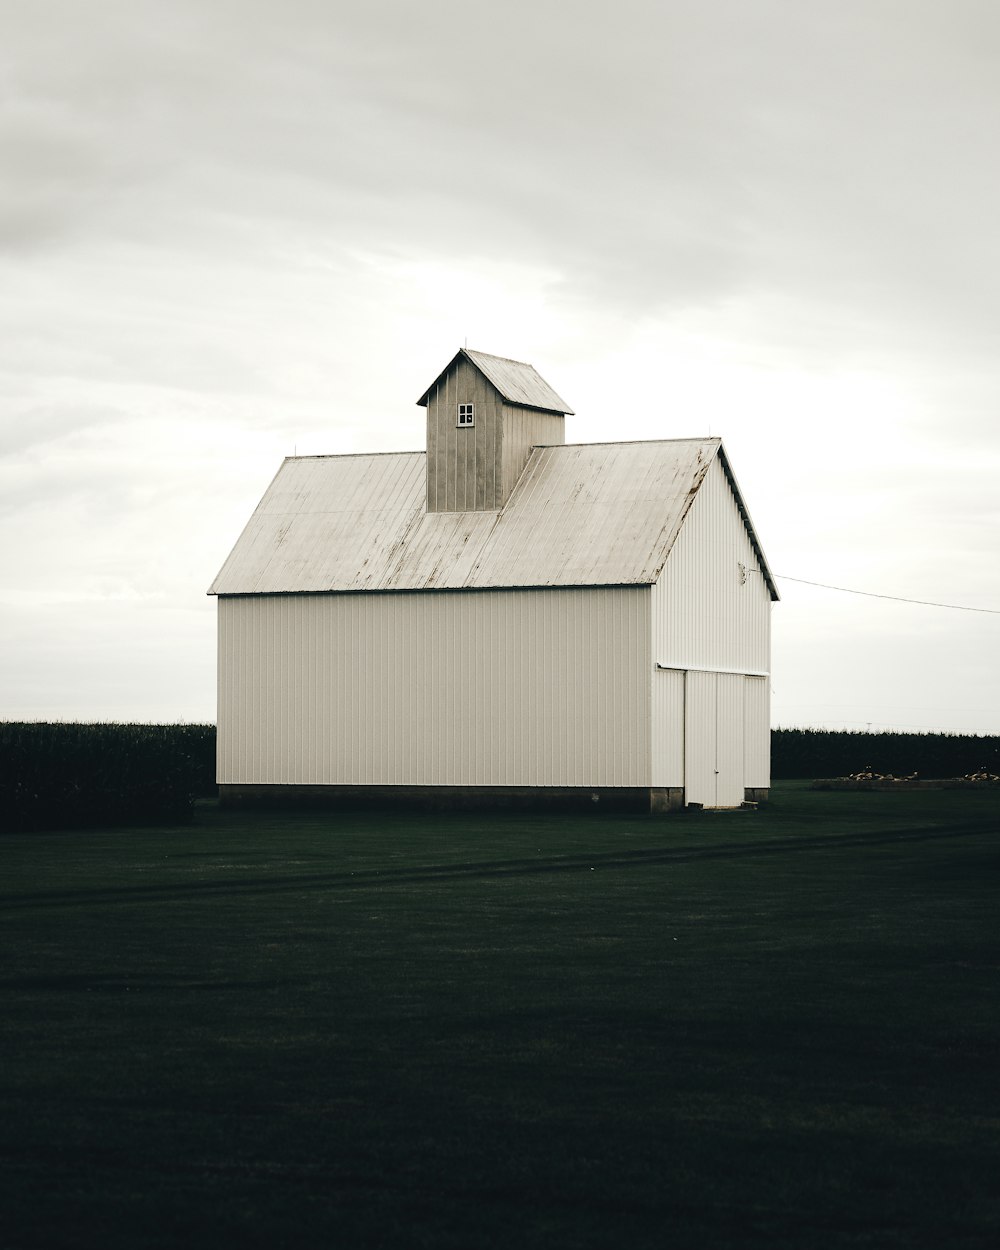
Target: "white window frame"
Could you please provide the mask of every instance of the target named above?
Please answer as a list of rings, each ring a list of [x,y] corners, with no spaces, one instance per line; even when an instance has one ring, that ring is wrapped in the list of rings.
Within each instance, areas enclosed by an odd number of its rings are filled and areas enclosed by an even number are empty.
[[[456,425],[461,428],[469,428],[474,426],[475,422],[474,403],[458,403]]]

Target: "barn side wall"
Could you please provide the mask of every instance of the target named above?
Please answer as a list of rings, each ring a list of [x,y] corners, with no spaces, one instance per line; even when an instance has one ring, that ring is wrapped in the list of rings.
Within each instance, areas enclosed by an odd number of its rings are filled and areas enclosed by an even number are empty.
[[[651,665],[649,587],[554,590],[222,597],[219,601],[219,782],[223,785],[291,785],[581,787],[646,787],[650,786],[649,675]]]
[[[653,663],[672,666],[668,671],[653,669],[651,702],[653,786],[685,786],[685,770],[695,763],[692,756],[685,764],[685,752],[693,752],[696,744],[684,741],[692,722],[684,713],[692,691],[686,691],[685,671],[707,670],[741,674],[770,673],[770,595],[721,463],[716,459],[709,470],[651,595]],[[742,738],[744,788],[765,790],[769,784],[769,680],[747,676],[741,696],[741,727],[735,738]]]
[[[565,441],[565,418],[560,415],[504,404],[501,462],[502,501],[506,502],[521,477],[533,446],[563,445]]]

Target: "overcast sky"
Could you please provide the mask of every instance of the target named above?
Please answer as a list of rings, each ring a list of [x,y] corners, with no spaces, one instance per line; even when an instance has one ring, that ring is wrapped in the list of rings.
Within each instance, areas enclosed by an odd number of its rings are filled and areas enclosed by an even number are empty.
[[[722,435],[774,572],[858,590],[992,610],[958,611],[866,598],[782,580],[774,617],[774,724],[1000,732],[1000,245],[1000,7],[992,0],[617,0],[613,3],[369,0],[0,0],[0,718],[214,720],[215,602],[204,593],[285,454],[423,448],[424,412],[414,402],[461,345],[530,361],[579,414],[567,420],[567,441]]]

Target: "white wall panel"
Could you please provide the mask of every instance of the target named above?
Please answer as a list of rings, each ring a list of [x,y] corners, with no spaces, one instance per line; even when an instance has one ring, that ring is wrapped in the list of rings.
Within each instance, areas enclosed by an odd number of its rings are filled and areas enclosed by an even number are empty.
[[[744,801],[744,689],[747,679],[741,675],[717,674],[716,679],[716,783],[715,804],[719,807],[738,807]]]
[[[744,681],[744,760],[745,786],[752,788],[768,788],[770,784],[770,679],[747,676]]]
[[[745,786],[767,787],[770,755],[769,678],[744,675],[770,672],[770,594],[721,463],[712,463],[651,595],[654,662],[687,671],[683,720],[686,800],[716,806],[739,805]],[[665,743],[677,723],[676,697],[656,673],[653,678],[653,769],[669,753]]]
[[[406,785],[641,786],[650,785],[650,675],[649,588],[632,587],[569,590],[223,597],[219,600],[219,783]]]
[[[716,704],[716,675],[699,672],[686,672],[685,677],[684,707],[685,743],[685,801],[711,807],[716,806],[715,762],[717,709]]]
[[[684,725],[685,729],[685,800],[713,807],[738,807],[744,800],[745,745],[744,688],[747,680],[743,675],[689,671],[684,675],[685,695]]]
[[[653,641],[655,662],[683,667],[769,672],[771,599],[743,521],[721,465],[717,459],[711,464],[653,591]]]
[[[685,698],[684,688],[685,676],[682,671],[659,670],[652,673],[652,714],[651,760],[652,786],[660,788],[684,786],[684,720]]]

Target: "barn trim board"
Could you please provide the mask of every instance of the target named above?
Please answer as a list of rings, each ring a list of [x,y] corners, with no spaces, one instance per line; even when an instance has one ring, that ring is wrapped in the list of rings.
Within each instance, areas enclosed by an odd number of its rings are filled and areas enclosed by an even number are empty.
[[[733,807],[768,790],[770,609],[777,591],[719,438],[566,445],[562,430],[569,408],[529,365],[463,349],[418,400],[427,408],[428,451],[289,458],[284,462],[209,591],[219,598],[219,785],[227,801],[397,802],[427,805],[584,805],[660,811],[690,805]],[[458,404],[475,403],[475,425],[457,425]]]

